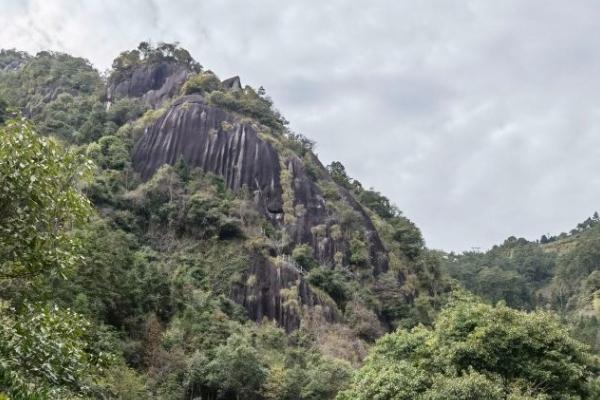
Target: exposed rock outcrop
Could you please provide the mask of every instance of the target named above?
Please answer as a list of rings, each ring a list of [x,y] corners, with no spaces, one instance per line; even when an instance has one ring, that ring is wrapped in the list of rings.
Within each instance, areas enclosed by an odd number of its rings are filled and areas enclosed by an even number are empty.
[[[245,307],[250,318],[255,321],[260,321],[265,318],[275,321],[288,332],[297,329],[300,325],[303,311],[303,307],[311,307],[319,306],[324,317],[329,322],[336,322],[341,318],[335,304],[322,299],[314,292],[294,267],[283,262],[278,267],[264,257],[256,257],[251,266],[243,277],[244,282],[233,288],[232,299]]]
[[[273,223],[286,230],[292,245],[304,243],[311,245],[314,257],[321,265],[334,267],[342,254],[342,265],[350,265],[351,250],[348,240],[333,232],[334,225],[339,225],[342,217],[327,206],[319,187],[307,172],[304,161],[294,153],[278,151],[270,141],[260,136],[254,127],[231,113],[209,105],[201,95],[194,94],[182,97],[174,101],[161,117],[147,127],[144,134],[136,143],[133,154],[133,166],[143,179],[149,179],[162,164],[175,164],[180,157],[192,168],[199,168],[223,177],[228,188],[236,192],[245,187],[254,192],[258,209]],[[244,278],[246,282],[233,290],[232,298],[244,306],[252,319],[258,321],[265,317],[276,321],[288,331],[299,327],[303,308],[319,306],[326,319],[331,322],[339,319],[337,308],[310,288],[293,264],[274,265],[269,259],[256,255]],[[340,201],[357,216],[368,253],[369,261],[374,277],[388,269],[387,253],[368,214],[346,189],[339,187]],[[325,179],[330,179],[326,170],[315,158],[313,163]]]
[[[235,76],[222,81],[222,85],[225,90],[233,92],[236,92],[242,89],[242,87],[240,79],[238,76]]]
[[[298,157],[292,156],[285,161],[285,165],[292,177],[294,197],[294,210],[302,210],[296,213],[296,222],[287,228],[294,243],[308,243],[312,245],[315,257],[321,264],[333,266],[336,253],[343,254],[348,262],[348,243],[332,234],[331,228],[340,222],[340,216],[327,209],[325,201],[319,188],[312,179],[308,177],[303,163]],[[388,267],[388,260],[386,251],[370,218],[363,208],[345,188],[337,187],[343,200],[361,218],[369,253],[369,259],[372,266],[374,275],[387,271]],[[325,169],[316,158],[312,161],[321,169],[322,173],[326,174]]]
[[[176,100],[166,112],[155,123],[148,127],[145,133],[135,146],[133,156],[133,166],[141,175],[143,179],[149,179],[162,164],[173,164],[181,157],[192,167],[200,167],[205,171],[214,173],[223,177],[228,187],[235,192],[245,186],[257,195],[263,210],[270,217],[275,218],[282,213],[281,186],[279,180],[280,167],[277,152],[269,143],[260,139],[256,131],[249,125],[239,122],[230,114],[220,109],[207,105],[201,95],[189,95]]]
[[[187,78],[190,73],[189,67],[173,61],[168,61],[164,61],[146,64],[141,64],[128,71],[121,72],[112,76],[109,80],[107,91],[107,98],[109,102],[126,97],[135,97],[140,98],[153,107],[158,107],[167,99],[175,95]]]

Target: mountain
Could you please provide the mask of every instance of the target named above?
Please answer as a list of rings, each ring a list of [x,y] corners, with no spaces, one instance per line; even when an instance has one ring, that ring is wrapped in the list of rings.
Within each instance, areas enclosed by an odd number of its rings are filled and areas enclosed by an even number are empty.
[[[430,323],[443,295],[449,288],[439,273],[439,262],[425,247],[419,230],[380,193],[365,188],[347,175],[339,162],[325,168],[314,153],[314,142],[289,130],[264,90],[242,85],[239,77],[222,80],[194,60],[186,50],[166,43],[155,47],[143,42],[139,48],[119,54],[108,77],[103,78],[86,60],[59,53],[43,52],[33,56],[10,49],[0,52],[0,96],[34,122],[40,134],[54,136],[75,151],[91,159],[97,167],[93,180],[84,190],[97,210],[92,222],[78,233],[84,242],[85,265],[74,271],[68,281],[55,279],[42,291],[54,293],[62,306],[72,308],[119,336],[118,342],[125,365],[151,374],[153,391],[167,390],[165,380],[181,372],[172,364],[189,363],[201,355],[209,360],[235,331],[248,340],[262,330],[275,330],[278,341],[299,343],[312,358],[289,362],[288,347],[268,362],[292,374],[312,363],[317,370],[333,360],[345,371],[362,360],[370,343],[394,327]],[[219,394],[218,381],[190,384],[186,389],[208,397]],[[153,342],[155,335],[172,338],[170,346]],[[199,324],[217,336],[207,340]],[[164,377],[153,377],[155,371],[173,370]]]
[[[143,42],[135,49],[120,53],[106,74],[101,74],[85,59],[47,51],[32,55],[15,50],[0,50],[0,399],[143,399],[264,400],[379,399],[383,400],[482,399],[592,399],[600,393],[600,361],[585,344],[573,338],[555,314],[538,310],[545,307],[559,312],[575,336],[593,345],[597,282],[595,216],[580,232],[535,243],[513,238],[488,253],[448,254],[428,249],[418,228],[385,196],[349,177],[340,161],[324,166],[317,158],[314,141],[292,131],[263,88],[245,87],[237,76],[222,80],[176,44]]]

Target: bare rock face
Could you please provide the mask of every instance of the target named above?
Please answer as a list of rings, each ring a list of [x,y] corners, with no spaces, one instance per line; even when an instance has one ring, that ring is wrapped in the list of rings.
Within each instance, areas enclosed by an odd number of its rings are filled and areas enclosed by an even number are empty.
[[[269,143],[260,139],[257,133],[251,126],[238,122],[228,112],[209,106],[200,95],[189,95],[176,100],[162,117],[149,127],[135,146],[133,154],[133,164],[144,180],[150,178],[158,168],[164,164],[174,164],[181,156],[192,168],[197,167],[223,177],[227,186],[234,191],[238,191],[245,186],[258,195],[263,210],[268,216],[275,217],[282,213],[281,186],[279,182],[280,167],[277,153]]]
[[[321,300],[294,267],[284,264],[277,266],[264,257],[256,257],[251,266],[243,277],[244,283],[233,288],[232,299],[243,306],[247,310],[249,318],[255,321],[260,321],[264,318],[275,321],[288,332],[299,328],[305,307],[313,308],[318,306],[325,319],[329,322],[339,321],[341,317],[335,305]]]
[[[309,243],[313,247],[315,259],[323,265],[333,266],[335,254],[339,252],[345,256],[347,262],[349,247],[347,242],[332,235],[331,227],[339,222],[339,216],[327,209],[325,201],[318,186],[308,177],[303,162],[297,157],[293,156],[285,160],[285,165],[293,179],[292,189],[294,193],[294,208],[302,211],[296,215],[296,222],[287,228],[291,238],[296,243]],[[388,270],[388,262],[387,253],[369,216],[363,208],[345,188],[338,187],[342,199],[350,208],[354,210],[361,219],[369,252],[369,260],[373,268],[373,274],[377,275]],[[325,169],[315,158],[315,162],[324,173]]]
[[[285,229],[293,244],[305,243],[311,245],[316,260],[322,265],[334,268],[336,254],[342,254],[349,265],[350,247],[347,241],[332,232],[332,227],[340,222],[340,216],[328,208],[317,184],[309,177],[302,160],[294,154],[281,155],[268,141],[261,138],[254,128],[228,112],[208,105],[201,95],[188,95],[175,100],[165,113],[149,126],[133,148],[133,166],[143,179],[148,179],[164,164],[175,164],[180,157],[192,168],[197,168],[222,176],[228,188],[236,192],[245,187],[254,193],[258,209],[274,224]],[[319,307],[326,321],[333,322],[341,318],[335,305],[318,296],[305,281],[303,275],[293,264],[278,259],[278,266],[271,260],[257,254],[245,273],[244,282],[233,289],[231,297],[246,308],[251,319],[258,321],[267,318],[276,321],[288,331],[298,328],[305,308]],[[362,220],[361,224],[369,255],[369,263],[375,276],[388,270],[387,253],[367,213],[348,191],[339,187],[342,201]],[[290,204],[284,207],[284,197],[292,201],[294,219],[284,218],[284,212],[290,212]],[[316,165],[328,179],[326,169],[315,159]]]
[[[242,88],[241,82],[239,77],[237,76],[233,76],[235,77],[232,77],[222,81],[222,85],[225,90],[232,92],[236,92],[241,90]]]
[[[108,101],[111,102],[124,97],[133,97],[140,98],[155,108],[161,105],[163,101],[173,96],[178,92],[190,73],[189,67],[172,61],[162,61],[149,64],[142,64],[130,70],[111,77],[108,82],[107,97]]]

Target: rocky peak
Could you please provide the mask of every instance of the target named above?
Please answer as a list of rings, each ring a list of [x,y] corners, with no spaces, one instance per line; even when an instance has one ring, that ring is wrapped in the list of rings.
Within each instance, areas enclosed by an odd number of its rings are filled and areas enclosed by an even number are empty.
[[[373,278],[388,270],[388,254],[368,214],[350,192],[335,183],[318,159],[309,151],[300,151],[291,144],[294,136],[263,126],[254,117],[239,115],[252,103],[240,96],[241,83],[238,76],[221,81],[221,87],[175,98],[160,116],[146,127],[144,133],[133,148],[133,168],[147,181],[164,164],[173,165],[182,158],[190,168],[199,168],[222,177],[227,187],[234,192],[247,190],[254,194],[256,208],[279,230],[284,231],[281,248],[274,249],[267,255],[257,253],[242,281],[256,282],[251,286],[242,283],[231,292],[232,299],[244,306],[251,318],[258,321],[265,317],[275,320],[288,331],[299,327],[303,307],[319,307],[328,321],[339,319],[339,311],[334,303],[315,293],[304,279],[303,272],[289,256],[297,246],[309,247],[316,264],[328,268],[346,268],[351,275],[350,266],[356,262],[356,241],[360,242],[360,268],[370,268]],[[140,65],[127,71],[109,85],[109,98],[128,97],[140,97],[155,107],[178,93],[191,71],[180,64],[165,61]],[[324,183],[338,192],[338,207],[331,207],[324,198],[321,186]],[[354,220],[354,230],[344,235],[340,234],[341,227],[350,214]],[[229,102],[237,102],[238,107],[231,107]]]
[[[236,92],[241,90],[242,88],[241,81],[238,75],[233,77],[229,78],[222,81],[222,85],[225,90],[232,92]]]
[[[127,97],[140,98],[154,108],[158,107],[166,100],[176,95],[190,73],[192,72],[188,66],[175,61],[165,60],[149,63],[142,63],[125,71],[118,74],[113,74],[109,80],[107,88],[107,99],[110,102]]]

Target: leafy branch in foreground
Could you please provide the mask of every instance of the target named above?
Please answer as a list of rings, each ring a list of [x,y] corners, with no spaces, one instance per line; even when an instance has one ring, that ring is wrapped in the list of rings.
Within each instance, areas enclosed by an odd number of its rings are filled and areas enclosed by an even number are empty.
[[[77,254],[78,243],[71,234],[72,229],[84,223],[91,212],[91,205],[78,189],[78,184],[90,175],[92,163],[84,161],[73,152],[63,150],[55,140],[37,135],[30,124],[23,119],[12,119],[0,128],[0,279],[33,277],[42,273],[61,273],[76,263],[81,259]]]

